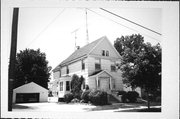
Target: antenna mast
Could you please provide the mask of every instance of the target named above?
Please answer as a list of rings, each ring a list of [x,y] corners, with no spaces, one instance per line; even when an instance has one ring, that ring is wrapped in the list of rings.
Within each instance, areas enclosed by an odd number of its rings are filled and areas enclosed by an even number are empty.
[[[85,9],[86,15],[86,42],[88,45],[89,41],[88,30],[87,15],[87,8]]]
[[[76,34],[77,36],[76,32],[80,29],[77,29],[72,32],[70,33],[75,33],[75,51],[77,48],[76,42],[77,38]]]

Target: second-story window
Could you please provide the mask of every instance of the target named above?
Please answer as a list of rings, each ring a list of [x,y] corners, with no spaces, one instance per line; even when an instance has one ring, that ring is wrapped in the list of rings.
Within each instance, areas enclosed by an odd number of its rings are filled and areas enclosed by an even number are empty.
[[[86,69],[85,68],[85,63],[83,59],[82,61],[82,70]]]
[[[101,60],[99,59],[95,59],[95,70],[101,70]]]
[[[116,66],[115,65],[111,65],[111,71],[114,72],[116,71]]]
[[[69,74],[69,69],[67,65],[66,70],[66,74]]]

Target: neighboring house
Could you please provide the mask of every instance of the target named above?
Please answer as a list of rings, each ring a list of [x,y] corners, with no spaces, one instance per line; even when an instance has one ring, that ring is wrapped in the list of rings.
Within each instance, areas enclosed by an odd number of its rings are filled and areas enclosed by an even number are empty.
[[[54,95],[55,94],[57,93],[59,98],[63,97],[66,92],[70,91],[70,81],[73,74],[77,74],[79,77],[83,76],[85,80],[84,84],[88,85],[90,89],[98,89],[106,91],[110,94],[112,90],[123,90],[123,84],[121,74],[121,72],[118,66],[119,66],[121,59],[121,57],[117,51],[106,37],[102,37],[88,44],[83,47],[78,49],[74,52],[66,59],[59,64],[58,66],[53,69],[53,79],[49,84],[50,91],[51,89]]]
[[[14,89],[13,90],[13,103],[21,103],[36,102],[47,102],[48,96],[48,90],[33,82],[29,83],[28,83]]]

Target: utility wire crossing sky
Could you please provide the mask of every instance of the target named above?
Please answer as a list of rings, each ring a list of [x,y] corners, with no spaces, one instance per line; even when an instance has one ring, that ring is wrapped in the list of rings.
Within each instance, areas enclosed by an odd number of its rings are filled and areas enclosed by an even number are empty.
[[[161,41],[161,9],[133,9],[101,8],[20,8],[19,11],[20,15],[19,16],[18,43],[17,52],[26,48],[30,48],[35,49],[40,48],[41,51],[46,53],[47,59],[49,62],[49,66],[55,67],[63,60],[73,53],[76,45],[82,47],[86,45],[87,39],[87,35],[89,40],[89,43],[103,36],[107,36],[113,46],[114,41],[119,37],[127,35],[137,34],[141,34],[144,38],[145,42],[149,42],[153,44],[156,44]],[[87,11],[87,17],[86,14],[86,9]],[[87,24],[85,23],[87,19]],[[88,30],[88,35],[87,33],[87,28]],[[72,32],[77,31],[74,33]]]

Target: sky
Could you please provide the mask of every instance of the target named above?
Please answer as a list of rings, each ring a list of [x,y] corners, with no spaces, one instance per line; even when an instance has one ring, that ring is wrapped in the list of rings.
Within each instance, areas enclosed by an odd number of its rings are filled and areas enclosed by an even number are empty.
[[[103,36],[107,36],[107,37],[112,44],[118,37],[135,34],[141,34],[144,38],[145,42],[149,42],[154,45],[161,41],[161,36],[124,20],[118,17],[108,13],[98,8],[87,8],[87,27],[86,26],[86,19],[85,8],[28,8],[22,7],[24,8],[19,8],[18,38],[17,47],[17,52],[26,48],[36,49],[40,48],[41,52],[46,53],[46,57],[49,63],[48,65],[54,68],[62,61],[75,51],[75,30],[78,29],[76,33],[76,45],[82,47],[86,44],[87,40],[86,27],[88,30],[88,35],[89,43]],[[123,17],[139,24],[155,31],[161,34],[161,9],[149,8],[142,9],[134,8],[136,9],[104,8],[114,13]]]

